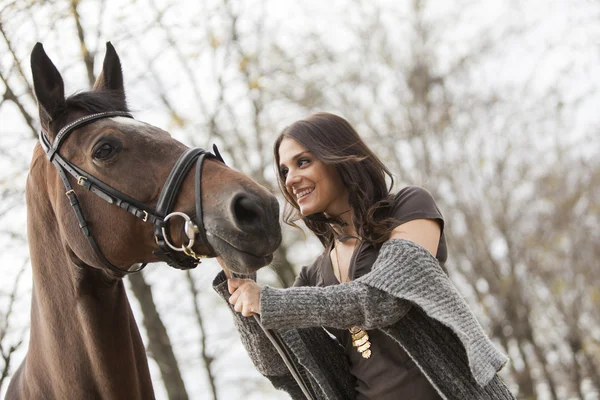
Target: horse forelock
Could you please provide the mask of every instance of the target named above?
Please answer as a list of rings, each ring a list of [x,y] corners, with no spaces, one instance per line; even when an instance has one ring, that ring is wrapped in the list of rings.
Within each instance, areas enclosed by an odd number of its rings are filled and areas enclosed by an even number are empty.
[[[68,97],[65,102],[67,110],[70,109],[78,109],[87,111],[91,113],[97,113],[109,111],[124,111],[128,113],[129,109],[126,103],[123,99],[123,93],[119,91],[107,90],[100,91],[88,91],[78,92]]]
[[[74,111],[84,112],[89,114],[100,113],[110,111],[121,111],[128,112],[130,111],[125,100],[122,92],[110,90],[103,90],[99,91],[88,91],[78,92],[67,97],[62,108],[56,111],[56,115],[54,119],[54,128],[57,132],[63,126],[67,124],[70,113]]]

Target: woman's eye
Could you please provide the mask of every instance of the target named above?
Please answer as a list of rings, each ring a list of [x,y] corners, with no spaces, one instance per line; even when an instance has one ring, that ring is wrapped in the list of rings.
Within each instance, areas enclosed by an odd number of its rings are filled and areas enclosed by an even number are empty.
[[[96,149],[95,150],[93,154],[94,159],[100,160],[104,160],[110,157],[113,153],[115,149],[116,148],[112,145],[108,143],[104,143]]]
[[[299,160],[298,161],[298,166],[301,167],[309,163],[309,160],[307,159],[301,159]]]
[[[288,173],[288,169],[286,168],[282,168],[284,169],[281,169],[280,173],[282,177],[283,178],[285,179],[286,178]]]

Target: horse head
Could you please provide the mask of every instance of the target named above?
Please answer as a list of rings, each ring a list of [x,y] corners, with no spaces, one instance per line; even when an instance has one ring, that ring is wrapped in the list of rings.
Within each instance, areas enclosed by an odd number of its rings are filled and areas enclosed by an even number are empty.
[[[45,247],[58,245],[48,235],[59,235],[60,246],[67,250],[75,264],[89,266],[117,276],[130,271],[132,266],[170,258],[170,264],[179,268],[191,268],[203,257],[221,256],[233,272],[244,274],[250,273],[269,263],[281,240],[277,200],[267,190],[243,174],[225,166],[219,155],[199,150],[190,150],[164,130],[132,118],[127,106],[120,60],[113,46],[108,42],[102,70],[91,91],[81,92],[66,98],[62,76],[38,42],[31,55],[34,89],[38,102],[41,125],[40,146],[36,147],[28,181],[27,194],[28,205],[39,210],[29,218],[30,240]],[[54,232],[42,234],[38,224],[57,224]]]

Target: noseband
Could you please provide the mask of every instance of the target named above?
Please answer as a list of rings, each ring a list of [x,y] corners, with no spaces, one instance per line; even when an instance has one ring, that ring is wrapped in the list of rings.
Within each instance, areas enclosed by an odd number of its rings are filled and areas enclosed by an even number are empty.
[[[155,240],[160,249],[153,253],[163,261],[176,268],[187,269],[195,267],[205,256],[196,254],[191,248],[198,242],[211,251],[203,221],[201,183],[202,166],[205,158],[215,158],[224,163],[217,147],[213,145],[214,154],[199,148],[188,148],[176,162],[164,184],[157,203],[156,210],[140,202],[113,188],[61,157],[58,151],[65,138],[76,129],[100,119],[118,117],[134,118],[130,113],[121,111],[111,111],[92,114],[75,120],[61,129],[52,143],[42,131],[39,135],[40,143],[48,158],[57,169],[66,190],[65,194],[68,198],[84,234],[97,256],[105,266],[116,272],[125,274],[141,271],[146,265],[145,263],[133,270],[122,270],[108,261],[92,236],[80,206],[78,198],[69,181],[67,173],[75,178],[78,185],[85,188],[109,203],[114,204],[146,222],[153,224]],[[195,221],[183,212],[172,212],[175,200],[186,175],[196,162],[195,181],[195,206],[196,216]],[[184,231],[189,243],[177,247],[169,240],[168,220],[181,217],[184,221]]]

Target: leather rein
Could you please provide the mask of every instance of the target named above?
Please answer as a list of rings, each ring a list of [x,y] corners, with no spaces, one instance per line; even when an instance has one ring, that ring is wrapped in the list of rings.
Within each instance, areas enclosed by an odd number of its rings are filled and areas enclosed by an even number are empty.
[[[202,165],[205,158],[214,158],[225,163],[215,144],[213,147],[214,154],[199,148],[189,148],[179,158],[170,172],[163,186],[155,209],[140,202],[106,184],[63,158],[58,152],[64,140],[76,129],[101,119],[116,117],[134,118],[130,113],[122,111],[108,111],[85,116],[68,124],[61,129],[51,144],[45,133],[39,132],[39,141],[49,160],[56,168],[65,187],[66,193],[81,229],[100,261],[112,271],[123,274],[140,272],[148,263],[142,264],[134,269],[130,268],[126,270],[119,268],[108,261],[93,238],[83,213],[77,196],[67,176],[73,176],[79,185],[111,204],[118,206],[146,222],[153,224],[155,240],[159,248],[153,253],[163,261],[175,268],[184,269],[194,268],[206,256],[196,254],[192,249],[195,243],[199,242],[208,249],[212,249],[207,240],[203,219],[201,184]],[[195,181],[195,220],[181,212],[172,212],[175,200],[186,175],[196,162]],[[176,217],[184,219],[184,229],[188,242],[180,247],[174,246],[169,239],[168,228],[168,220]]]

